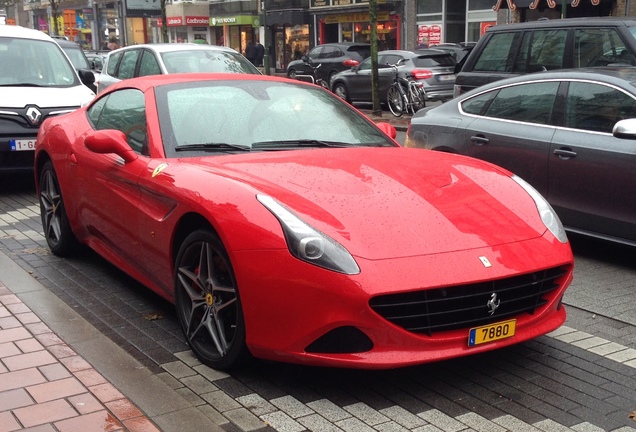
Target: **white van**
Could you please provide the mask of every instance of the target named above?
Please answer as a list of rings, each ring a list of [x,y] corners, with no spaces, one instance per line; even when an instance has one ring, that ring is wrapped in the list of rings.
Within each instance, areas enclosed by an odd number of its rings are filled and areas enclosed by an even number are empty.
[[[0,25],[0,173],[33,171],[35,142],[40,124],[48,117],[68,113],[91,101],[96,94],[86,86],[94,79],[91,71],[82,71],[79,76],[68,58],[51,37],[39,31],[22,27],[9,25]]]

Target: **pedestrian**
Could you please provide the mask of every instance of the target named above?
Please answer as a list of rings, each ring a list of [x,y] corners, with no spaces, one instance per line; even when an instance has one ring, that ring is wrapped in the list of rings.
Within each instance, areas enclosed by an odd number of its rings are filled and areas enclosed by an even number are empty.
[[[120,48],[119,43],[118,45],[117,40],[115,37],[111,37],[107,46],[108,50],[114,50]]]
[[[256,63],[256,48],[252,40],[250,40],[247,45],[245,52],[245,56],[251,63],[255,65]]]
[[[256,40],[255,51],[256,55],[255,60],[256,61],[255,65],[261,67],[263,66],[264,53],[265,51],[264,46],[262,45],[258,39]]]

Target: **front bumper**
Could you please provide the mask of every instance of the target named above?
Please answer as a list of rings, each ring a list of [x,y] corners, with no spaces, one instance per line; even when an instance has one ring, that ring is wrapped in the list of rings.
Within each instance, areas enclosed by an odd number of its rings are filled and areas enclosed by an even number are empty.
[[[561,304],[563,293],[572,280],[573,261],[569,246],[544,238],[504,246],[436,255],[375,261],[356,258],[362,271],[359,275],[347,276],[317,268],[292,258],[286,250],[270,251],[243,251],[232,255],[245,317],[248,347],[254,356],[266,359],[315,365],[375,369],[400,367],[479,353],[529,340],[554,330],[565,321],[566,313]],[[369,306],[369,300],[380,295],[443,287],[505,278],[562,265],[568,270],[558,282],[558,287],[545,298],[545,303],[533,313],[516,316],[516,331],[515,336],[472,347],[468,347],[469,327],[440,332],[429,335],[407,331],[383,318]],[[356,339],[352,344],[321,352],[308,348],[329,340],[337,341],[336,333]],[[493,265],[487,269],[479,259],[483,256],[490,257]],[[371,342],[365,345],[365,337]]]

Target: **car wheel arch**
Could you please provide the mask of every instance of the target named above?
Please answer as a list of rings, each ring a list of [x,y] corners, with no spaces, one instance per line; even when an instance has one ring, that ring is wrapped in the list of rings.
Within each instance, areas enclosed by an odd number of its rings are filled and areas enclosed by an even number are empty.
[[[199,230],[209,230],[218,236],[218,233],[211,222],[202,215],[195,212],[192,212],[182,215],[179,221],[176,225],[172,238],[171,253],[171,261],[173,264],[173,271],[179,249],[187,237],[193,232]]]
[[[349,92],[346,85],[343,81],[337,81],[332,84],[331,88],[333,93],[340,97],[342,99],[348,102],[350,102],[350,97]]]

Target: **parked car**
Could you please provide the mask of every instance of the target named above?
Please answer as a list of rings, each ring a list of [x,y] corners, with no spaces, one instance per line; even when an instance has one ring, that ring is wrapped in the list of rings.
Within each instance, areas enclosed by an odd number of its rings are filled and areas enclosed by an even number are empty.
[[[314,67],[321,65],[316,71],[316,78],[321,79],[331,84],[333,76],[337,73],[348,69],[359,64],[366,58],[370,56],[370,45],[365,43],[341,42],[343,43],[330,43],[319,45],[310,50],[308,54],[299,59],[291,61],[287,66],[286,73],[288,77],[294,79],[297,75],[314,75]]]
[[[455,96],[490,82],[509,77],[534,72],[550,70],[615,65],[636,65],[636,20],[628,18],[608,17],[595,18],[594,17],[544,20],[489,27],[466,59],[457,76],[455,88]]]
[[[381,103],[386,103],[388,89],[393,82],[396,71],[391,65],[397,65],[397,75],[407,78],[411,78],[423,84],[427,100],[438,100],[445,101],[452,98],[455,77],[454,72],[454,62],[452,55],[436,49],[425,49],[416,51],[394,50],[382,51],[378,53],[378,72],[379,88]],[[348,102],[372,102],[371,58],[367,58],[361,64],[350,69],[336,74],[333,78],[331,86],[332,91]]]
[[[93,92],[97,92],[95,81],[96,74],[94,72],[88,59],[80,45],[75,42],[59,38],[54,40],[62,49],[68,57],[74,67],[78,72],[81,70],[91,72],[91,75],[86,74],[87,77],[92,76],[93,77],[92,82],[86,84]]]
[[[448,53],[452,55],[456,63],[458,63],[466,56],[471,52],[475,45],[475,43],[467,42],[460,43],[442,43],[430,46],[430,48],[437,49]]]
[[[33,164],[35,140],[40,126],[45,119],[70,112],[89,102],[95,94],[87,87],[93,77],[91,72],[82,70],[76,71],[58,44],[51,38],[40,31],[13,25],[0,25],[0,173],[33,172]]]
[[[87,52],[84,52],[89,62],[89,64],[92,70],[98,73],[100,73],[106,61],[106,58],[109,52],[110,51],[91,51]]]
[[[231,48],[213,45],[195,44],[143,44],[124,47],[110,52],[97,80],[97,89],[98,93],[120,80],[143,76],[161,74],[214,72],[260,74],[259,70],[241,54]]]
[[[636,161],[636,140],[623,139],[636,137],[633,127],[621,126],[622,120],[636,118],[636,69],[628,68],[598,68],[538,73],[499,81],[479,88],[441,106],[420,111],[413,118],[407,134],[406,146],[453,152],[489,161],[508,169],[526,180],[548,199],[568,230],[618,242],[636,245],[636,182],[632,181]]]
[[[404,148],[392,139],[397,133],[388,123],[377,125],[335,95],[319,86],[282,77],[248,74],[174,74],[135,78],[113,85],[86,108],[44,123],[36,145],[36,181],[45,238],[53,254],[70,254],[79,242],[88,244],[108,260],[174,304],[185,338],[200,360],[217,370],[231,367],[250,357],[304,364],[362,368],[390,368],[480,353],[524,341],[557,329],[567,317],[561,299],[572,278],[573,258],[564,230],[544,199],[522,180],[499,167],[471,158]]]

